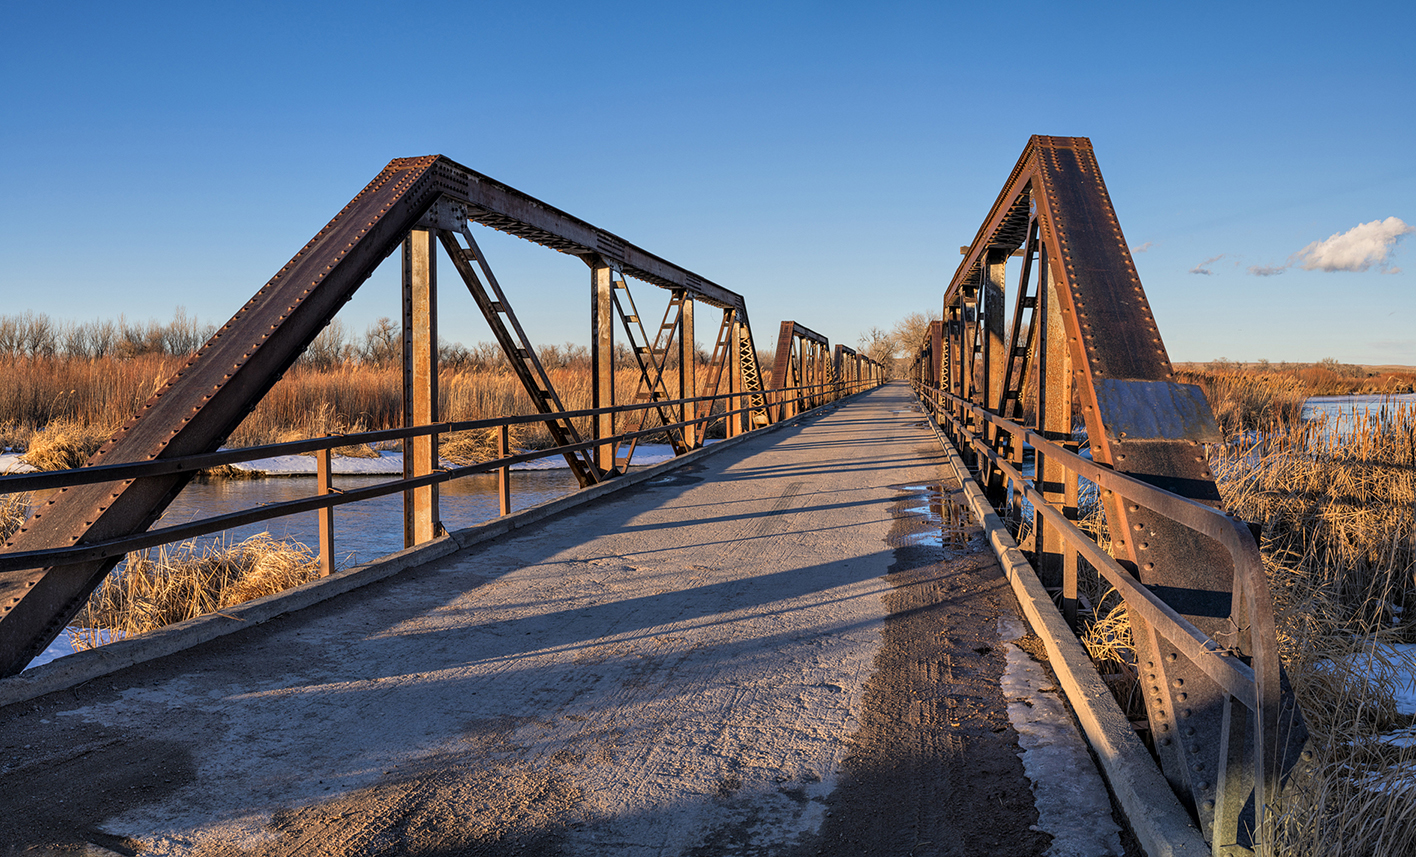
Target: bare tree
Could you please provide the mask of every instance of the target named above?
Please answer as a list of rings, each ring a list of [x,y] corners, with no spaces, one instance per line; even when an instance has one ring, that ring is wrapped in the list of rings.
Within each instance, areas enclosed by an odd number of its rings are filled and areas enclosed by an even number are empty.
[[[895,356],[903,360],[907,363],[911,363],[922,345],[932,323],[940,319],[940,313],[931,310],[926,312],[914,312],[906,316],[895,324],[892,333],[896,340],[899,350]]]
[[[872,327],[861,335],[858,341],[858,351],[883,366],[887,374],[893,377],[894,373],[894,356],[899,346],[898,340],[893,332],[888,332],[878,327]]]
[[[367,362],[377,365],[388,365],[400,360],[402,352],[402,331],[387,317],[381,317],[366,330],[361,349],[361,358]]]
[[[302,355],[300,359],[303,364],[318,369],[327,369],[340,364],[348,357],[349,346],[346,327],[340,319],[335,318],[319,333]]]

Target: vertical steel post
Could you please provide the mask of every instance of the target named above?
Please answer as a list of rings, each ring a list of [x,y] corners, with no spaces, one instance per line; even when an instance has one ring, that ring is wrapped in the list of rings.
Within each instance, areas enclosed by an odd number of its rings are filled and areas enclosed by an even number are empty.
[[[332,506],[318,510],[319,553],[320,559],[320,575],[325,578],[334,571],[333,553],[334,547],[334,510]],[[317,452],[317,479],[319,496],[331,494],[331,448],[324,448]]]
[[[503,464],[498,470],[498,490],[500,514],[504,516],[510,514],[512,509],[511,500],[511,487],[509,465]],[[508,425],[500,425],[498,433],[498,457],[504,459],[510,456],[509,429]]]
[[[1005,338],[1005,314],[1006,263],[1010,254],[1007,249],[988,249],[982,271],[982,281],[980,285],[979,306],[983,316],[982,322],[983,332],[982,407],[992,410],[1002,387],[1008,359]]]
[[[957,396],[972,403],[976,401],[974,386],[974,363],[975,341],[977,332],[976,313],[976,303],[970,303],[966,298],[964,289],[960,289],[958,310],[959,318],[959,347],[958,352],[959,368]],[[959,443],[964,461],[971,470],[977,470],[979,465],[976,453],[970,444]],[[958,415],[964,429],[976,430],[975,416],[960,403]]]
[[[1072,403],[1072,374],[1066,342],[1067,334],[1051,273],[1043,269],[1039,273],[1035,322],[1039,326],[1037,344],[1038,430],[1047,440],[1070,445],[1073,416]],[[1040,514],[1035,514],[1036,550],[1036,568],[1045,585],[1054,586],[1062,582],[1065,614],[1069,598],[1075,600],[1075,591],[1068,593],[1064,559],[1065,541],[1060,533],[1046,525]],[[1059,463],[1048,461],[1045,455],[1037,453],[1033,483],[1050,505],[1062,508],[1069,518],[1076,519],[1075,500],[1069,507],[1067,482],[1075,482],[1075,475]]]
[[[596,265],[592,267],[591,322],[592,409],[613,407],[615,403],[614,344],[613,325],[614,315],[612,270],[608,266]],[[616,444],[612,442],[595,446],[595,464],[603,473],[610,473],[616,466]],[[615,414],[607,413],[594,416],[592,426],[592,439],[599,440],[613,437],[615,433]]]
[[[739,395],[744,389],[743,368],[741,354],[741,326],[735,317],[731,325],[731,342],[729,372],[729,389],[728,410],[733,411],[745,406],[746,397]],[[739,413],[732,413],[727,417],[725,435],[730,438],[741,434],[744,415]]]
[[[437,421],[437,362],[436,239],[432,230],[414,229],[403,242],[403,338],[404,394],[403,420],[405,427],[431,424]],[[439,534],[438,487],[434,484],[404,492],[404,541],[407,548],[431,540]],[[436,435],[404,439],[404,478],[412,478],[432,474],[439,464]]]
[[[679,352],[679,383],[678,398],[683,399],[695,397],[698,389],[697,372],[697,349],[694,326],[694,299],[685,291],[680,309]],[[700,443],[700,432],[697,424],[683,426],[682,433],[685,447],[690,450],[698,447]],[[696,404],[682,403],[678,409],[680,422],[686,422],[694,417]]]

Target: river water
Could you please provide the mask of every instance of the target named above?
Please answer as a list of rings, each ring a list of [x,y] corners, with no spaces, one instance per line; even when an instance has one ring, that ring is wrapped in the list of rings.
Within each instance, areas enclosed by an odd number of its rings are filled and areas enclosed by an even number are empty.
[[[1305,403],[1302,414],[1304,420],[1323,419],[1332,427],[1341,430],[1360,416],[1375,417],[1393,413],[1398,410],[1416,408],[1416,394],[1397,394],[1393,395],[1367,395],[1310,397]]]
[[[252,509],[266,504],[306,498],[317,493],[317,482],[313,476],[284,476],[249,480],[222,480],[190,484],[172,503],[157,526],[171,526],[211,516]],[[336,563],[341,566],[355,565],[403,549],[403,494],[395,494],[335,507],[334,542]],[[498,517],[497,475],[493,473],[470,476],[440,485],[440,515],[446,530],[457,530]],[[511,471],[513,510],[525,508],[560,497],[579,488],[570,468]],[[199,542],[221,539],[233,543],[262,532],[318,549],[318,521],[316,512],[282,517],[204,537]],[[348,490],[389,482],[389,475],[334,475],[331,480],[333,488]]]

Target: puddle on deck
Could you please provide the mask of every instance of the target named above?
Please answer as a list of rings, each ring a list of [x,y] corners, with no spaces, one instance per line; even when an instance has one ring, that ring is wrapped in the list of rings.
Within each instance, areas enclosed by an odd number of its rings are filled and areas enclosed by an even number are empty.
[[[971,542],[980,532],[961,488],[942,483],[893,485],[889,487],[903,494],[892,506],[891,511],[896,520],[888,540],[892,548],[916,546],[942,548],[949,557],[971,552]]]

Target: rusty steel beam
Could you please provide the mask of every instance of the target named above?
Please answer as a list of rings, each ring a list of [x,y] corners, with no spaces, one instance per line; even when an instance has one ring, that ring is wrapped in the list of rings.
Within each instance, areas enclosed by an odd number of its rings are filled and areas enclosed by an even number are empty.
[[[443,189],[449,198],[464,203],[466,219],[582,259],[593,267],[603,262],[611,265],[624,274],[660,287],[685,289],[696,299],[716,307],[746,310],[743,296],[636,246],[619,237],[480,173],[445,158],[438,158],[436,169]]]
[[[215,451],[382,261],[397,250],[415,228],[438,235],[465,280],[473,271],[466,250],[447,243],[473,221],[577,257],[592,265],[607,258],[624,275],[683,292],[702,303],[734,311],[734,342],[742,347],[743,391],[765,423],[765,410],[743,297],[551,206],[441,156],[395,159],[227,322],[89,461],[94,465],[149,461]],[[4,546],[9,553],[101,542],[147,530],[191,478],[179,473],[63,488],[47,500]],[[18,673],[61,632],[118,559],[113,557],[81,564],[0,572],[0,676]],[[424,534],[437,523],[431,492],[425,492],[421,509],[416,494],[410,526]],[[429,366],[413,366],[414,394],[426,412],[431,405]],[[583,485],[600,477],[586,452],[586,470],[576,472]],[[549,408],[558,401],[552,390],[536,390]],[[492,317],[509,309],[499,305],[482,308]],[[535,356],[508,353],[508,359],[535,362]],[[417,459],[433,450],[419,447]],[[436,350],[435,338],[424,351]]]
[[[1075,388],[1095,461],[1190,500],[1215,507],[1222,505],[1202,444],[1220,439],[1208,404],[1199,388],[1177,382],[1088,139],[1036,136],[1031,139],[964,255],[944,295],[949,376],[938,386],[993,413],[1022,421],[1050,440],[1066,443],[1072,428],[1071,404]],[[1237,599],[1233,560],[1226,546],[1145,506],[1106,496],[1105,513],[1117,562],[1195,627],[1252,662],[1259,684],[1258,741],[1251,734],[1245,753],[1266,769],[1265,788],[1238,800],[1232,785],[1222,797],[1215,773],[1231,714],[1223,690],[1182,654],[1161,643],[1137,615],[1135,636],[1150,725],[1166,777],[1199,819],[1206,836],[1224,845],[1252,846],[1242,828],[1257,825],[1278,781],[1297,767],[1307,731],[1281,675],[1272,628],[1251,627],[1247,616],[1269,614]],[[1019,371],[993,390],[993,360],[975,340],[1002,328],[1002,310],[986,298],[989,286],[1002,283],[1001,266],[1023,248],[1022,291],[1036,257],[1037,296],[1018,295],[1018,313],[1031,316],[1026,333],[1015,328],[1005,362]],[[1074,569],[1056,555],[1056,536],[1042,518],[1035,520],[1042,569],[1049,578],[1061,574],[1064,600],[1075,598]],[[1076,489],[1044,456],[1033,480],[1040,495],[1064,508],[1075,505]],[[995,433],[958,407],[968,431]],[[1028,234],[1036,227],[1038,248],[1034,255]],[[974,367],[978,357],[987,365],[980,378]],[[1264,591],[1246,594],[1269,604]],[[1008,460],[1021,464],[1021,446]]]
[[[787,390],[793,387],[824,382],[823,367],[818,355],[819,349],[829,349],[829,342],[826,337],[794,321],[781,321],[774,359],[774,367],[769,389],[777,391]],[[795,415],[799,409],[797,405],[802,393],[779,393],[774,403],[776,419],[785,419]],[[807,393],[809,400],[815,402],[815,393]]]
[[[138,461],[213,451],[232,432],[382,260],[395,251],[440,191],[432,157],[394,160],[238,312],[89,460],[93,464]],[[10,551],[34,550],[108,539],[147,529],[190,479],[189,474],[64,488],[41,506],[5,546]],[[38,569],[0,574],[0,675],[16,674],[57,636],[116,562],[117,558],[60,569]]]

